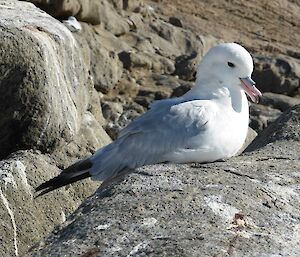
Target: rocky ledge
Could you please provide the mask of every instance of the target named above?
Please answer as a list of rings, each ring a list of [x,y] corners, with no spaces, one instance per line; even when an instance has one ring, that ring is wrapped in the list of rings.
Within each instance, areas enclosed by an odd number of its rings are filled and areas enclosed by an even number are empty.
[[[300,161],[299,157],[300,137],[300,106],[298,105],[285,113],[268,128],[262,136],[257,138],[244,154],[226,161],[207,164],[194,164],[180,165],[164,164],[145,167],[136,171],[121,182],[104,189],[99,188],[97,192],[89,198],[55,231],[46,239],[36,246],[28,256],[181,256],[255,256],[259,257],[276,256],[297,256],[300,250],[300,218],[299,195]]]

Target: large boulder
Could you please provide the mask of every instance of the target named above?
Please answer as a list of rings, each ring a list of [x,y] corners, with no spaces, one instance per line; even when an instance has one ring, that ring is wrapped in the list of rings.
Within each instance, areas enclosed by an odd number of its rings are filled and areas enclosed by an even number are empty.
[[[54,198],[46,196],[38,199],[34,199],[34,188],[46,180],[58,174],[62,168],[66,167],[76,160],[92,153],[98,148],[108,143],[110,139],[102,127],[104,120],[102,114],[99,96],[94,87],[93,81],[89,73],[89,65],[84,53],[71,33],[64,25],[30,3],[18,1],[0,1],[0,49],[1,62],[0,72],[0,157],[10,156],[0,162],[0,239],[1,243],[0,256],[15,256],[20,255],[27,251],[32,243],[48,233],[57,225],[64,221],[66,216],[75,210],[84,198],[93,193],[98,184],[88,181],[72,186],[54,194]],[[15,152],[18,148],[23,150]]]
[[[0,1],[0,23],[1,27],[0,56],[1,60],[0,73],[0,141],[1,147],[0,156],[4,156],[17,149],[28,149],[35,148],[45,152],[50,152],[62,142],[70,142],[80,129],[81,120],[85,111],[88,107],[93,85],[90,81],[87,66],[83,65],[82,55],[76,42],[70,31],[58,21],[39,9],[30,3],[14,1]]]
[[[243,256],[247,257],[288,256],[298,256],[300,249],[299,242],[300,202],[299,191],[300,161],[299,163],[300,131],[299,125],[300,107],[298,106],[283,114],[275,123],[263,143],[261,148],[226,161],[207,164],[194,164],[178,165],[164,164],[145,167],[138,170],[122,181],[105,188],[99,188],[97,192],[83,203],[67,220],[62,226],[33,249],[27,256],[179,256]]]
[[[38,151],[20,151],[15,153],[9,158],[0,162],[0,234],[1,241],[0,256],[16,256],[28,251],[33,242],[38,240],[53,230],[54,226],[64,222],[66,217],[78,207],[82,200],[94,192],[98,185],[88,181],[66,188],[65,190],[54,193],[51,197],[47,196],[35,199],[34,188],[43,182],[57,175],[61,171],[57,166],[62,165],[61,161],[57,162],[47,155],[43,155]]]

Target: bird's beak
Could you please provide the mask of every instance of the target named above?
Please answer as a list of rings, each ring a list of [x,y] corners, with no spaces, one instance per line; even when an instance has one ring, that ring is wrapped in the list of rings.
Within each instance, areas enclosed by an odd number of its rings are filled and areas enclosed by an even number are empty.
[[[242,87],[247,94],[251,99],[253,102],[258,103],[259,99],[262,95],[261,93],[255,86],[256,83],[250,78],[252,77],[248,77],[244,78],[240,78]]]

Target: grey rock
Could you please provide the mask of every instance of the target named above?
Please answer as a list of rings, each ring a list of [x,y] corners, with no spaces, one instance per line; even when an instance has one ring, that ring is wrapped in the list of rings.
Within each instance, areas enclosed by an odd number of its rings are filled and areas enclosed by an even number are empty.
[[[241,153],[245,151],[245,150],[254,140],[257,136],[258,134],[255,130],[250,127],[248,127],[248,130],[246,139],[242,147],[238,152],[236,155],[240,155]]]
[[[129,32],[130,28],[130,25],[126,19],[122,14],[123,9],[125,10],[135,8],[140,4],[139,1],[132,0],[130,5],[124,0],[122,4],[121,1],[110,1],[104,0],[100,1],[96,0],[55,0],[51,1],[37,0],[28,0],[51,15],[57,18],[67,17],[70,16],[74,16],[80,21],[86,22],[95,25],[101,25],[105,29],[116,35],[120,35]]]
[[[250,108],[250,127],[254,129],[255,131],[260,132],[263,130],[270,124],[278,118],[282,112],[280,110],[273,108],[272,107],[259,104],[251,104]]]
[[[87,66],[89,67],[91,75],[93,80],[94,86],[97,90],[103,93],[108,93],[115,85],[121,77],[123,68],[121,63],[115,51],[110,50],[106,48],[105,41],[102,40],[102,36],[95,32],[94,28],[90,26],[84,25],[81,33],[77,33],[76,37],[80,45],[81,49],[85,49],[82,51],[88,51],[86,54]]]
[[[33,148],[48,152],[52,152],[62,139],[69,143],[79,130],[82,116],[88,105],[92,86],[89,81],[87,66],[82,65],[83,61],[80,50],[70,31],[62,24],[30,3],[15,1],[0,1],[0,10],[1,40],[0,44],[2,65],[0,67],[0,141],[1,147],[0,156],[4,156],[17,149],[28,149]]]
[[[76,16],[77,19],[95,25],[101,24],[104,29],[109,31],[115,35],[121,35],[130,31],[130,27],[126,19],[119,13],[116,10],[111,2],[112,1],[101,0],[103,1],[93,0],[77,0],[80,2],[81,8],[79,12]]]
[[[151,34],[151,43],[156,49],[158,54],[162,55],[170,59],[173,59],[178,56],[184,55],[189,55],[195,52],[199,53],[199,56],[203,56],[209,48],[216,44],[218,40],[212,37],[207,36],[205,37],[196,35],[190,31],[183,28],[176,27],[167,22],[165,22],[160,19],[157,19],[149,24],[149,29],[141,31],[139,32],[146,37],[149,37],[149,31]]]
[[[249,146],[246,151],[250,151],[262,147],[270,143],[278,141],[285,141],[289,142],[294,141],[299,141],[300,137],[300,132],[299,128],[300,120],[300,105],[296,105],[282,114],[270,125],[263,131],[259,135]]]
[[[57,175],[60,171],[54,159],[37,151],[19,151],[10,156],[11,157],[0,162],[0,235],[1,241],[0,256],[18,256],[23,255],[35,241],[39,240],[52,231],[55,226],[65,221],[66,217],[77,208],[81,201],[94,192],[99,184],[88,181],[78,183],[53,194],[51,197],[47,196],[38,199],[34,199],[35,194],[33,189],[41,183]],[[74,159],[67,158],[69,165]]]
[[[144,20],[141,14],[136,13],[132,13],[128,16],[127,21],[130,27],[130,31],[135,31],[140,30],[144,28]]]
[[[155,54],[147,52],[141,53],[131,52],[127,52],[123,51],[118,55],[123,64],[126,69],[131,70],[134,68],[143,68],[149,70],[153,70],[154,72],[158,72],[162,73],[169,74],[173,73],[175,69],[174,64],[171,60],[162,56]]]
[[[136,11],[136,9],[144,2],[140,0],[110,0],[110,2],[112,2],[115,8],[120,9],[118,10],[124,9],[122,10],[132,11]]]
[[[127,102],[123,100],[123,101],[119,98],[113,100],[113,102],[111,101],[107,101],[103,100],[102,103],[103,112],[104,116],[108,121],[104,128],[109,135],[113,140],[117,138],[119,133],[121,129],[128,125],[132,120],[144,113],[145,109],[140,105],[135,102]]]
[[[181,96],[191,89],[193,87],[194,83],[191,82],[181,81],[180,85],[174,89],[172,95],[170,96],[174,97],[178,97]]]
[[[88,255],[92,253],[96,256],[241,256],[249,257],[286,256],[296,257],[299,253],[298,225],[300,221],[299,194],[299,170],[300,166],[298,150],[300,146],[300,131],[299,127],[300,107],[298,106],[283,115],[267,129],[264,136],[256,139],[263,147],[226,161],[206,164],[187,164],[183,165],[165,164],[143,167],[124,179],[105,188],[101,188],[81,205],[60,228],[34,248],[27,256],[65,256]]]
[[[255,69],[253,73],[253,79],[257,82],[258,86],[262,92],[271,92],[279,94],[284,94],[290,96],[294,96],[299,93],[300,73],[300,64],[299,60],[288,56],[271,57],[255,56],[254,60],[255,64]]]
[[[264,93],[260,101],[261,104],[272,107],[281,111],[285,111],[290,108],[296,105],[300,104],[300,100],[299,98],[291,97],[285,95],[272,93],[271,92],[268,92]]]
[[[75,210],[83,199],[96,190],[97,184],[88,181],[66,188],[51,197],[34,199],[34,188],[46,180],[58,174],[60,170],[76,160],[84,157],[94,152],[100,147],[108,143],[110,139],[102,127],[104,123],[98,96],[88,72],[88,59],[81,50],[71,33],[66,27],[56,20],[30,3],[18,1],[0,1],[0,10],[1,38],[0,43],[2,64],[0,68],[0,157],[10,154],[5,160],[0,161],[0,239],[1,243],[0,256],[14,256],[21,255],[29,249],[33,242],[38,240],[52,230],[57,225],[64,221],[66,216]],[[11,153],[19,149],[24,150]]]

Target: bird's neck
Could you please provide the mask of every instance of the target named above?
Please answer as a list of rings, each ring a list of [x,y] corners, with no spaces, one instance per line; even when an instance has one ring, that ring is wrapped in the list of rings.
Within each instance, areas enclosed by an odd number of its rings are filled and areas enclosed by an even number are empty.
[[[221,102],[226,105],[230,105],[234,110],[234,111],[238,112],[248,111],[248,103],[247,98],[242,88],[238,87],[229,87],[225,85],[221,82],[217,80],[212,80],[208,81],[202,80],[204,81],[197,81],[194,87],[184,95],[184,98],[188,99],[211,100],[215,100]]]

